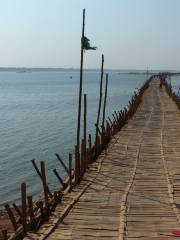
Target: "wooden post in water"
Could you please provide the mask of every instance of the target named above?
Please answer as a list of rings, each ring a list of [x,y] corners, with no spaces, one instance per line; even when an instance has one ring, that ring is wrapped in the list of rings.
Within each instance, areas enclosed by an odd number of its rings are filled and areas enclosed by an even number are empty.
[[[27,211],[26,196],[26,183],[22,183],[21,186],[21,197],[22,213],[22,220],[23,232],[23,236],[25,236],[27,231]]]
[[[104,127],[105,120],[106,106],[107,94],[108,80],[108,74],[106,74],[106,80],[105,91],[104,102],[103,111],[102,126],[102,137],[104,137],[104,133],[105,125]]]
[[[98,131],[99,127],[100,115],[101,110],[102,94],[102,89],[103,79],[103,75],[104,69],[103,71],[104,65],[104,55],[102,55],[101,71],[100,86],[100,92],[99,101],[98,112],[97,116],[96,129],[95,144],[96,148],[97,147]]]
[[[86,170],[87,166],[87,156],[86,151],[87,151],[86,147],[87,139],[87,94],[84,94],[84,149],[83,154],[84,152],[84,158],[83,156],[84,160],[84,170]]]
[[[79,169],[80,163],[80,153],[79,155],[80,149],[80,137],[81,121],[81,113],[82,91],[83,74],[83,55],[84,57],[83,48],[84,31],[85,29],[85,9],[83,9],[83,21],[82,28],[81,45],[81,53],[80,70],[80,79],[79,90],[79,94],[78,111],[78,115],[77,132],[77,150],[78,152],[76,157],[79,157],[76,159],[75,166],[75,171],[78,171],[77,175],[81,174],[80,173],[79,171],[81,170]],[[76,178],[76,184],[78,180]]]

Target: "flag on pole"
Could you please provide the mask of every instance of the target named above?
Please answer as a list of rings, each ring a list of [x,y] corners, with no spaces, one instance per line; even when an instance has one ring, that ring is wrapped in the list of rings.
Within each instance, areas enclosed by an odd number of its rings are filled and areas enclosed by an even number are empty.
[[[90,45],[90,40],[86,37],[84,36],[82,39],[82,46],[84,50],[96,50],[97,48],[98,47],[94,47]]]

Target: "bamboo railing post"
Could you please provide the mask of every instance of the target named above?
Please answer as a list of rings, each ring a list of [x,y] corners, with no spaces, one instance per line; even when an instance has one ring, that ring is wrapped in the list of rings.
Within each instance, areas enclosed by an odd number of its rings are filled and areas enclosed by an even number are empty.
[[[27,232],[27,210],[26,195],[26,183],[22,183],[21,186],[21,197],[22,213],[22,220],[23,232],[23,236],[25,236]]]
[[[73,154],[69,153],[69,181],[70,189],[72,186],[72,155]]]
[[[109,122],[110,122],[112,128],[113,123],[110,117],[108,117]]]
[[[104,125],[105,121],[106,105],[107,98],[107,94],[108,80],[108,74],[106,74],[106,83],[105,88],[104,103],[103,110],[102,125],[102,137],[104,137],[104,133],[105,127]]]
[[[44,194],[45,204],[46,210],[48,207],[49,202],[48,198],[47,183],[46,179],[45,164],[42,160],[40,163],[41,167],[41,171],[42,179]]]
[[[89,156],[88,163],[92,162],[92,143],[91,134],[89,134],[88,142],[89,144]]]
[[[84,145],[83,143],[84,147],[83,153],[84,163],[84,170],[86,170],[87,166],[87,158],[86,153],[87,149],[86,151],[87,146],[86,148],[87,138],[87,94],[84,94]]]
[[[91,134],[89,134],[89,140],[88,138],[89,146],[90,151],[92,149],[92,145]]]
[[[84,139],[82,139],[81,146],[81,178],[84,174],[85,163],[84,160]]]
[[[80,147],[80,137],[81,121],[81,113],[82,91],[83,74],[83,55],[84,57],[83,50],[84,50],[83,47],[83,43],[85,27],[85,9],[83,9],[83,21],[82,28],[81,45],[81,53],[80,70],[80,79],[79,90],[79,94],[78,111],[78,115],[77,132],[77,152],[76,157],[77,157],[76,161],[78,162],[77,165],[80,166],[80,153],[79,155]],[[76,180],[78,181],[77,178]]]
[[[101,71],[100,85],[100,89],[99,102],[98,111],[96,125],[96,129],[95,142],[95,146],[97,145],[98,131],[99,124],[100,118],[101,107],[102,97],[102,91],[103,79],[104,69],[103,71],[104,67],[104,55],[102,55]]]
[[[80,171],[80,162],[79,151],[77,145],[75,147],[75,183],[76,185],[79,181]]]
[[[32,196],[28,196],[27,198],[28,202],[28,211],[30,219],[30,223],[33,224],[34,222],[35,217],[34,216],[33,205]]]
[[[18,227],[16,220],[12,211],[8,203],[7,205],[6,203],[5,208],[12,224],[14,231],[16,231]]]

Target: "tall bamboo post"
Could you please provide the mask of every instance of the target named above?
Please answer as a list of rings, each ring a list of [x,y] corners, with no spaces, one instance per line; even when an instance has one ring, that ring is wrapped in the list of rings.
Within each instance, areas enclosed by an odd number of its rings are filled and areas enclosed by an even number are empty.
[[[79,175],[79,173],[80,169],[78,169],[80,165],[80,153],[79,155],[80,147],[80,136],[81,120],[81,113],[82,91],[83,74],[83,55],[84,57],[83,48],[84,31],[85,29],[85,9],[83,9],[83,20],[82,29],[81,46],[81,52],[80,69],[80,79],[79,90],[79,94],[78,111],[78,115],[77,132],[77,158],[75,164],[75,171],[79,172],[76,174]]]
[[[106,80],[105,91],[104,102],[103,111],[102,126],[102,135],[104,138],[104,127],[105,129],[104,125],[105,119],[106,107],[107,93],[108,79],[108,74],[106,74]]]
[[[86,149],[87,137],[87,94],[84,94],[84,152],[83,150],[84,156],[84,169],[88,168],[87,167]]]
[[[96,133],[95,144],[97,144],[98,131],[100,116],[101,107],[102,97],[102,90],[103,76],[104,61],[104,55],[102,55],[102,59],[101,70],[100,87],[100,92],[99,101],[98,112],[97,116],[96,129]]]

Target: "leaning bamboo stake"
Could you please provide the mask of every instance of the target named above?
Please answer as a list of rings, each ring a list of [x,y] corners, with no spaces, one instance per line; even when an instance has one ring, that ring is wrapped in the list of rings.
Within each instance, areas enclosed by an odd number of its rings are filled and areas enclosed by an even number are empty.
[[[40,162],[41,166],[41,171],[42,179],[44,194],[45,204],[46,210],[48,207],[49,202],[48,197],[47,183],[46,179],[45,164],[43,161]]]
[[[58,173],[56,169],[53,170],[53,171],[55,175],[59,181],[60,183],[63,187],[64,189],[65,185],[65,184],[63,180]]]
[[[18,227],[16,220],[12,211],[8,203],[7,205],[6,203],[5,208],[12,224],[14,231],[16,231]]]
[[[57,158],[61,164],[64,168],[64,169],[69,176],[69,169],[68,168],[59,155],[60,154],[55,153],[57,154],[55,154]]]
[[[32,160],[31,161],[34,167],[42,182],[43,182],[43,179],[41,173],[38,168],[36,164],[34,159]],[[53,196],[47,184],[46,186],[47,190],[50,197],[52,198]]]
[[[87,94],[84,94],[84,145],[83,143],[84,148],[83,153],[84,167],[84,171],[86,170],[87,166],[87,155],[86,150],[87,146],[86,148],[87,138]]]
[[[106,108],[107,94],[108,80],[108,74],[106,74],[106,81],[105,90],[104,101],[103,110],[102,125],[102,135],[104,138],[104,131],[105,125],[104,127],[105,120]]]
[[[22,183],[21,186],[21,197],[22,213],[22,220],[23,232],[23,236],[25,236],[27,232],[27,211],[26,196],[26,183]]]
[[[104,69],[103,71],[104,65],[104,55],[102,55],[101,71],[100,86],[100,92],[99,101],[98,112],[97,116],[96,129],[95,144],[97,144],[98,130],[100,118],[101,107],[102,97],[102,89],[103,81],[103,77]]]

